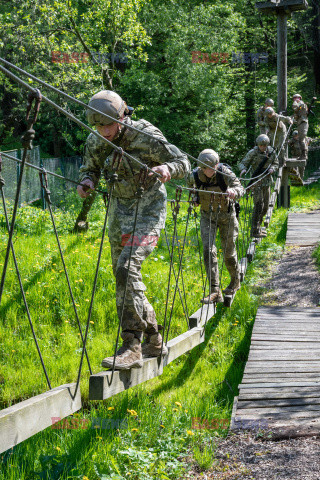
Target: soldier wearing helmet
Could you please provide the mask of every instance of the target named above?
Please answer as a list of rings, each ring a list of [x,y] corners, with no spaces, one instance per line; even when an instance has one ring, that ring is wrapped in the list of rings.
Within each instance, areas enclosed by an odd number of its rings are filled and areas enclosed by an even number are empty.
[[[159,356],[161,352],[162,339],[156,319],[156,314],[145,294],[146,287],[143,282],[141,274],[141,265],[155,247],[161,231],[165,224],[166,212],[166,190],[163,184],[172,178],[182,178],[190,172],[190,165],[186,155],[182,154],[174,145],[167,143],[161,131],[145,120],[134,121],[126,115],[127,107],[122,98],[113,91],[103,90],[94,95],[88,105],[98,111],[87,110],[88,121],[97,128],[100,135],[122,149],[157,173],[160,177],[151,173],[145,178],[142,193],[140,188],[141,166],[124,155],[117,171],[117,177],[110,202],[108,233],[110,242],[113,272],[116,279],[116,302],[119,319],[122,319],[122,333],[123,345],[117,352],[115,360],[115,368],[121,370],[142,367],[142,356],[149,357]],[[117,153],[113,147],[94,134],[90,134],[87,139],[83,163],[80,169],[80,184],[77,189],[80,196],[84,199],[97,186],[102,171],[108,184],[113,174],[113,160],[117,159]],[[111,368],[115,357],[107,357],[102,362],[102,367]],[[168,353],[165,344],[161,354]],[[133,239],[133,230],[136,217],[136,226]],[[146,341],[141,345],[143,335]],[[124,125],[119,124],[117,120],[122,121]],[[152,138],[144,134],[151,134]],[[134,127],[137,131],[129,128]]]
[[[299,138],[299,131],[295,130],[292,137],[288,143],[290,150],[290,157],[296,159],[300,158],[301,154],[301,150]],[[291,185],[303,185],[303,179],[304,175],[305,165],[295,168],[291,168],[290,171]],[[305,140],[307,147],[312,142],[312,138],[306,136]],[[307,151],[306,154],[307,157]]]
[[[270,190],[271,174],[278,169],[278,161],[275,149],[270,146],[270,141],[268,135],[262,134],[257,137],[256,142],[257,145],[251,150],[247,154],[238,167],[240,171],[240,177],[244,175],[250,168],[250,175],[252,179],[251,183],[255,184],[253,188],[253,196],[254,208],[252,217],[251,236],[256,238],[260,238],[266,235],[261,229],[264,215],[267,213],[270,197]],[[256,177],[261,175],[261,180]]]
[[[198,166],[193,171],[189,178],[189,184],[198,190],[197,201],[201,207],[201,236],[203,244],[204,261],[209,284],[210,294],[203,299],[203,303],[223,302],[223,298],[219,285],[219,275],[217,255],[217,251],[214,241],[216,237],[216,227],[220,232],[221,246],[224,256],[225,263],[231,278],[229,286],[223,292],[229,295],[234,294],[240,287],[240,274],[235,243],[238,235],[238,224],[234,204],[234,200],[239,198],[244,192],[239,180],[229,168],[219,163],[219,154],[212,149],[205,149],[199,155],[197,161]]]
[[[298,135],[300,150],[300,154],[298,158],[301,160],[307,160],[307,147],[308,147],[306,138],[308,130],[308,109],[307,105],[303,102],[300,94],[294,94],[293,97],[293,105],[292,105],[294,113],[294,121],[297,125]]]
[[[276,113],[272,107],[268,107],[265,111],[265,121],[268,131],[268,135],[270,139],[271,146],[278,150],[282,149],[279,153],[279,163],[281,167],[284,162],[285,147],[284,143],[286,136],[287,129],[285,123],[290,125],[293,123],[291,118],[286,116],[281,115]]]
[[[274,102],[271,98],[267,98],[265,101],[265,104],[258,109],[257,114],[257,122],[260,130],[260,134],[264,134],[267,132],[267,128],[265,122],[265,109],[271,106],[272,107],[274,106]]]

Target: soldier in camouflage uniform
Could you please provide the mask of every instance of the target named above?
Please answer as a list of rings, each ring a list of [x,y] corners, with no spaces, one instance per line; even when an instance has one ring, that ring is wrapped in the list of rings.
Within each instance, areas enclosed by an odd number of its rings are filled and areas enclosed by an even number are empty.
[[[264,134],[267,133],[267,128],[265,122],[265,109],[269,107],[273,107],[274,106],[274,102],[271,98],[267,98],[265,101],[265,104],[258,109],[257,114],[257,122],[260,130],[260,134]]]
[[[301,155],[301,150],[298,130],[293,131],[293,137],[289,140],[288,144],[290,148],[290,157],[298,159]],[[302,184],[303,177],[304,175],[305,165],[299,167],[290,169],[290,178],[292,177],[292,181],[300,185]],[[306,147],[308,147],[311,142],[313,138],[307,137],[305,139]],[[308,158],[308,148],[306,150],[306,162]]]
[[[268,130],[268,134],[271,143],[274,148],[279,149],[282,147],[281,151],[279,154],[279,163],[281,167],[284,162],[284,157],[285,149],[283,145],[284,141],[286,137],[287,130],[285,124],[286,123],[290,125],[293,123],[292,119],[289,117],[280,115],[275,112],[273,108],[269,107],[265,110],[266,115],[265,118],[265,122]]]
[[[162,179],[151,173],[147,177],[142,195],[139,200],[140,175],[141,167],[137,164],[124,156],[117,172],[118,176],[111,199],[108,230],[111,248],[113,270],[116,280],[116,302],[119,319],[121,318],[123,301],[122,334],[123,344],[116,354],[115,369],[138,368],[142,366],[142,356],[159,356],[161,351],[162,338],[159,332],[155,313],[145,294],[146,288],[142,280],[141,267],[143,262],[153,250],[160,235],[160,230],[165,227],[166,211],[166,190],[163,184],[172,178],[183,178],[190,170],[189,160],[174,145],[161,143],[167,140],[158,129],[145,120],[134,121],[129,117],[124,117],[127,105],[115,92],[103,90],[91,98],[89,106],[109,115],[111,119],[87,110],[88,122],[96,126],[98,133],[121,148],[160,175]],[[80,183],[78,190],[79,195],[84,198],[98,183],[102,170],[108,183],[113,172],[113,161],[118,153],[105,142],[91,133],[87,139],[83,163],[80,169]],[[112,367],[114,357],[107,357],[102,362],[103,367]],[[141,132],[134,131],[114,121],[119,119],[129,126],[133,126]],[[136,227],[133,235],[134,220],[138,204]],[[144,133],[153,134],[153,138],[147,137]],[[166,354],[167,350],[164,344],[162,353]],[[141,346],[143,334],[146,342]]]
[[[278,160],[276,154],[275,149],[270,146],[269,147],[270,141],[267,135],[263,134],[258,136],[256,140],[257,146],[249,151],[238,167],[240,171],[240,177],[246,173],[251,166],[251,177],[255,177],[265,172],[271,174],[263,177],[261,181],[257,182],[253,187],[253,196],[254,208],[252,217],[251,236],[257,238],[264,237],[266,234],[260,230],[264,215],[267,213],[270,197],[270,185],[271,179],[270,175],[275,171],[278,169]],[[252,183],[256,182],[255,178]]]
[[[209,282],[210,294],[202,300],[204,304],[224,301],[219,286],[219,275],[217,251],[214,241],[216,237],[216,229],[219,228],[222,249],[226,266],[231,278],[229,286],[224,291],[225,294],[232,295],[240,288],[240,274],[235,243],[238,235],[238,222],[236,215],[234,204],[231,200],[240,198],[244,191],[239,181],[233,172],[225,166],[219,163],[219,156],[214,150],[206,149],[199,154],[198,161],[198,167],[194,169],[189,178],[189,185],[199,189],[196,202],[200,204],[201,208],[201,220],[200,224],[205,266],[207,275]],[[204,192],[218,192],[212,199],[212,195]],[[210,205],[212,205],[213,210],[210,214]],[[223,192],[229,195],[218,195]]]
[[[307,147],[306,138],[308,130],[308,109],[307,105],[303,102],[300,94],[294,94],[293,97],[293,101],[294,121],[297,125],[298,134],[301,153],[299,157],[300,160],[307,160]]]

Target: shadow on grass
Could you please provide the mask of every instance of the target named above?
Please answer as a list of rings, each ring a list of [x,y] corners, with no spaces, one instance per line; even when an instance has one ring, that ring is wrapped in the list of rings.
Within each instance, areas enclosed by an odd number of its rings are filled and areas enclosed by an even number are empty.
[[[25,293],[38,282],[41,278],[43,274],[47,272],[49,268],[51,268],[52,264],[57,262],[60,258],[60,254],[53,254],[48,260],[46,264],[41,267],[33,276],[30,280],[23,285]],[[0,311],[1,314],[5,315],[12,305],[18,303],[22,305],[22,295],[20,289],[19,292],[11,297],[8,301],[1,306]],[[63,252],[64,257],[74,248],[79,245],[80,238],[76,238]]]

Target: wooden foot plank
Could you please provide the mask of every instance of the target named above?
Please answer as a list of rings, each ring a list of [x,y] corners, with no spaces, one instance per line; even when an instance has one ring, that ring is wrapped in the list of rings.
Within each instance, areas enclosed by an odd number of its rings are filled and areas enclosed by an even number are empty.
[[[162,374],[164,367],[183,354],[192,349],[204,341],[205,336],[203,327],[196,327],[186,332],[171,340],[167,343],[168,353],[161,362],[156,358],[144,359],[142,368],[136,368],[129,370],[115,371],[112,378],[112,371],[104,371],[94,375],[90,376],[89,387],[89,400],[103,400],[134,386],[135,386]]]
[[[257,416],[269,417],[293,418],[304,418],[309,417],[318,418],[320,410],[320,405],[307,405],[299,406],[279,407],[242,409],[237,408],[237,416],[245,417],[249,418],[253,418]]]
[[[298,336],[291,334],[292,335],[284,334],[283,335],[273,336],[275,335],[270,335],[270,340],[280,342],[286,342],[284,341],[293,342],[304,342],[308,343],[313,341],[316,339],[318,342],[319,338],[320,337],[304,336],[305,335]],[[255,334],[253,335],[252,336],[252,341],[259,342],[268,342],[269,340],[266,334]]]
[[[310,397],[306,398],[293,398],[271,399],[263,399],[245,400],[240,397],[238,400],[238,405],[237,409],[239,410],[243,409],[262,408],[270,409],[274,408],[287,407],[296,406],[294,407],[303,406],[301,407],[307,406],[311,406],[318,405],[320,408],[320,396],[314,398]]]
[[[75,398],[73,398],[75,391],[76,383],[63,385],[19,403],[15,405],[0,411],[0,453],[4,452],[48,427],[50,427],[58,418],[61,419],[81,409],[81,396],[79,387]]]
[[[252,384],[240,384],[239,387],[240,391],[254,388],[255,389],[264,388],[262,389],[272,388],[276,387],[280,390],[287,387],[312,387],[310,386],[320,387],[320,378],[319,381],[314,381],[316,382],[310,381],[296,382],[294,381],[290,382],[286,382],[278,384],[273,382],[267,383],[263,383],[259,382]]]
[[[256,244],[255,242],[251,242],[248,248],[247,253],[247,259],[249,263],[252,261],[255,253]]]
[[[264,400],[279,399],[296,398],[300,398],[308,400],[308,398],[320,398],[320,393],[318,388],[316,391],[304,392],[299,391],[295,392],[289,392],[281,393],[277,392],[273,393],[265,392],[258,393],[254,392],[249,394],[242,393],[240,397],[242,401],[243,400],[259,400],[266,399]]]
[[[215,314],[216,309],[216,305],[217,304],[214,303],[210,304],[205,304],[189,317],[189,327],[190,329],[204,325],[206,321],[209,321]]]

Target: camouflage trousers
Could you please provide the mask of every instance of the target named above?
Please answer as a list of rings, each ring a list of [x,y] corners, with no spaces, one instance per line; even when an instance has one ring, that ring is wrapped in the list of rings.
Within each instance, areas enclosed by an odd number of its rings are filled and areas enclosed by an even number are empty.
[[[260,227],[262,223],[263,219],[267,212],[269,206],[270,196],[270,186],[258,186],[253,191],[253,197],[254,207],[252,217],[251,236],[256,236],[260,231]]]
[[[122,234],[121,229],[117,227],[116,218],[111,223],[111,230],[109,225],[109,236],[111,248],[112,264],[113,272],[116,279],[116,303],[118,316],[120,321],[122,314],[122,331],[133,331],[138,338],[142,338],[142,332],[146,332],[151,334],[157,331],[157,325],[156,316],[153,308],[145,295],[146,287],[142,280],[141,269],[143,261],[151,254],[157,243],[160,233],[160,229],[154,229],[141,231],[137,230],[134,235],[130,234]]]
[[[211,218],[211,228],[210,225],[210,213],[205,212],[201,212],[201,218],[200,225],[203,248],[204,262],[211,292],[217,291],[219,287],[219,273],[217,253],[217,249],[214,241],[217,233],[217,229],[219,229],[222,250],[226,267],[232,279],[239,278],[240,274],[235,243],[238,235],[238,221],[233,209],[230,213],[224,212],[213,212]]]
[[[273,131],[273,130],[269,132],[270,142],[271,146],[275,146],[274,147],[278,152],[284,141],[286,137],[286,131],[283,131],[279,129],[276,130],[278,131]],[[280,168],[284,163],[285,151],[283,148],[279,154],[279,164]]]
[[[300,158],[302,159],[306,159],[307,157],[307,145],[306,138],[308,130],[308,122],[304,121],[297,126],[297,128],[299,135],[299,142],[301,153]]]

